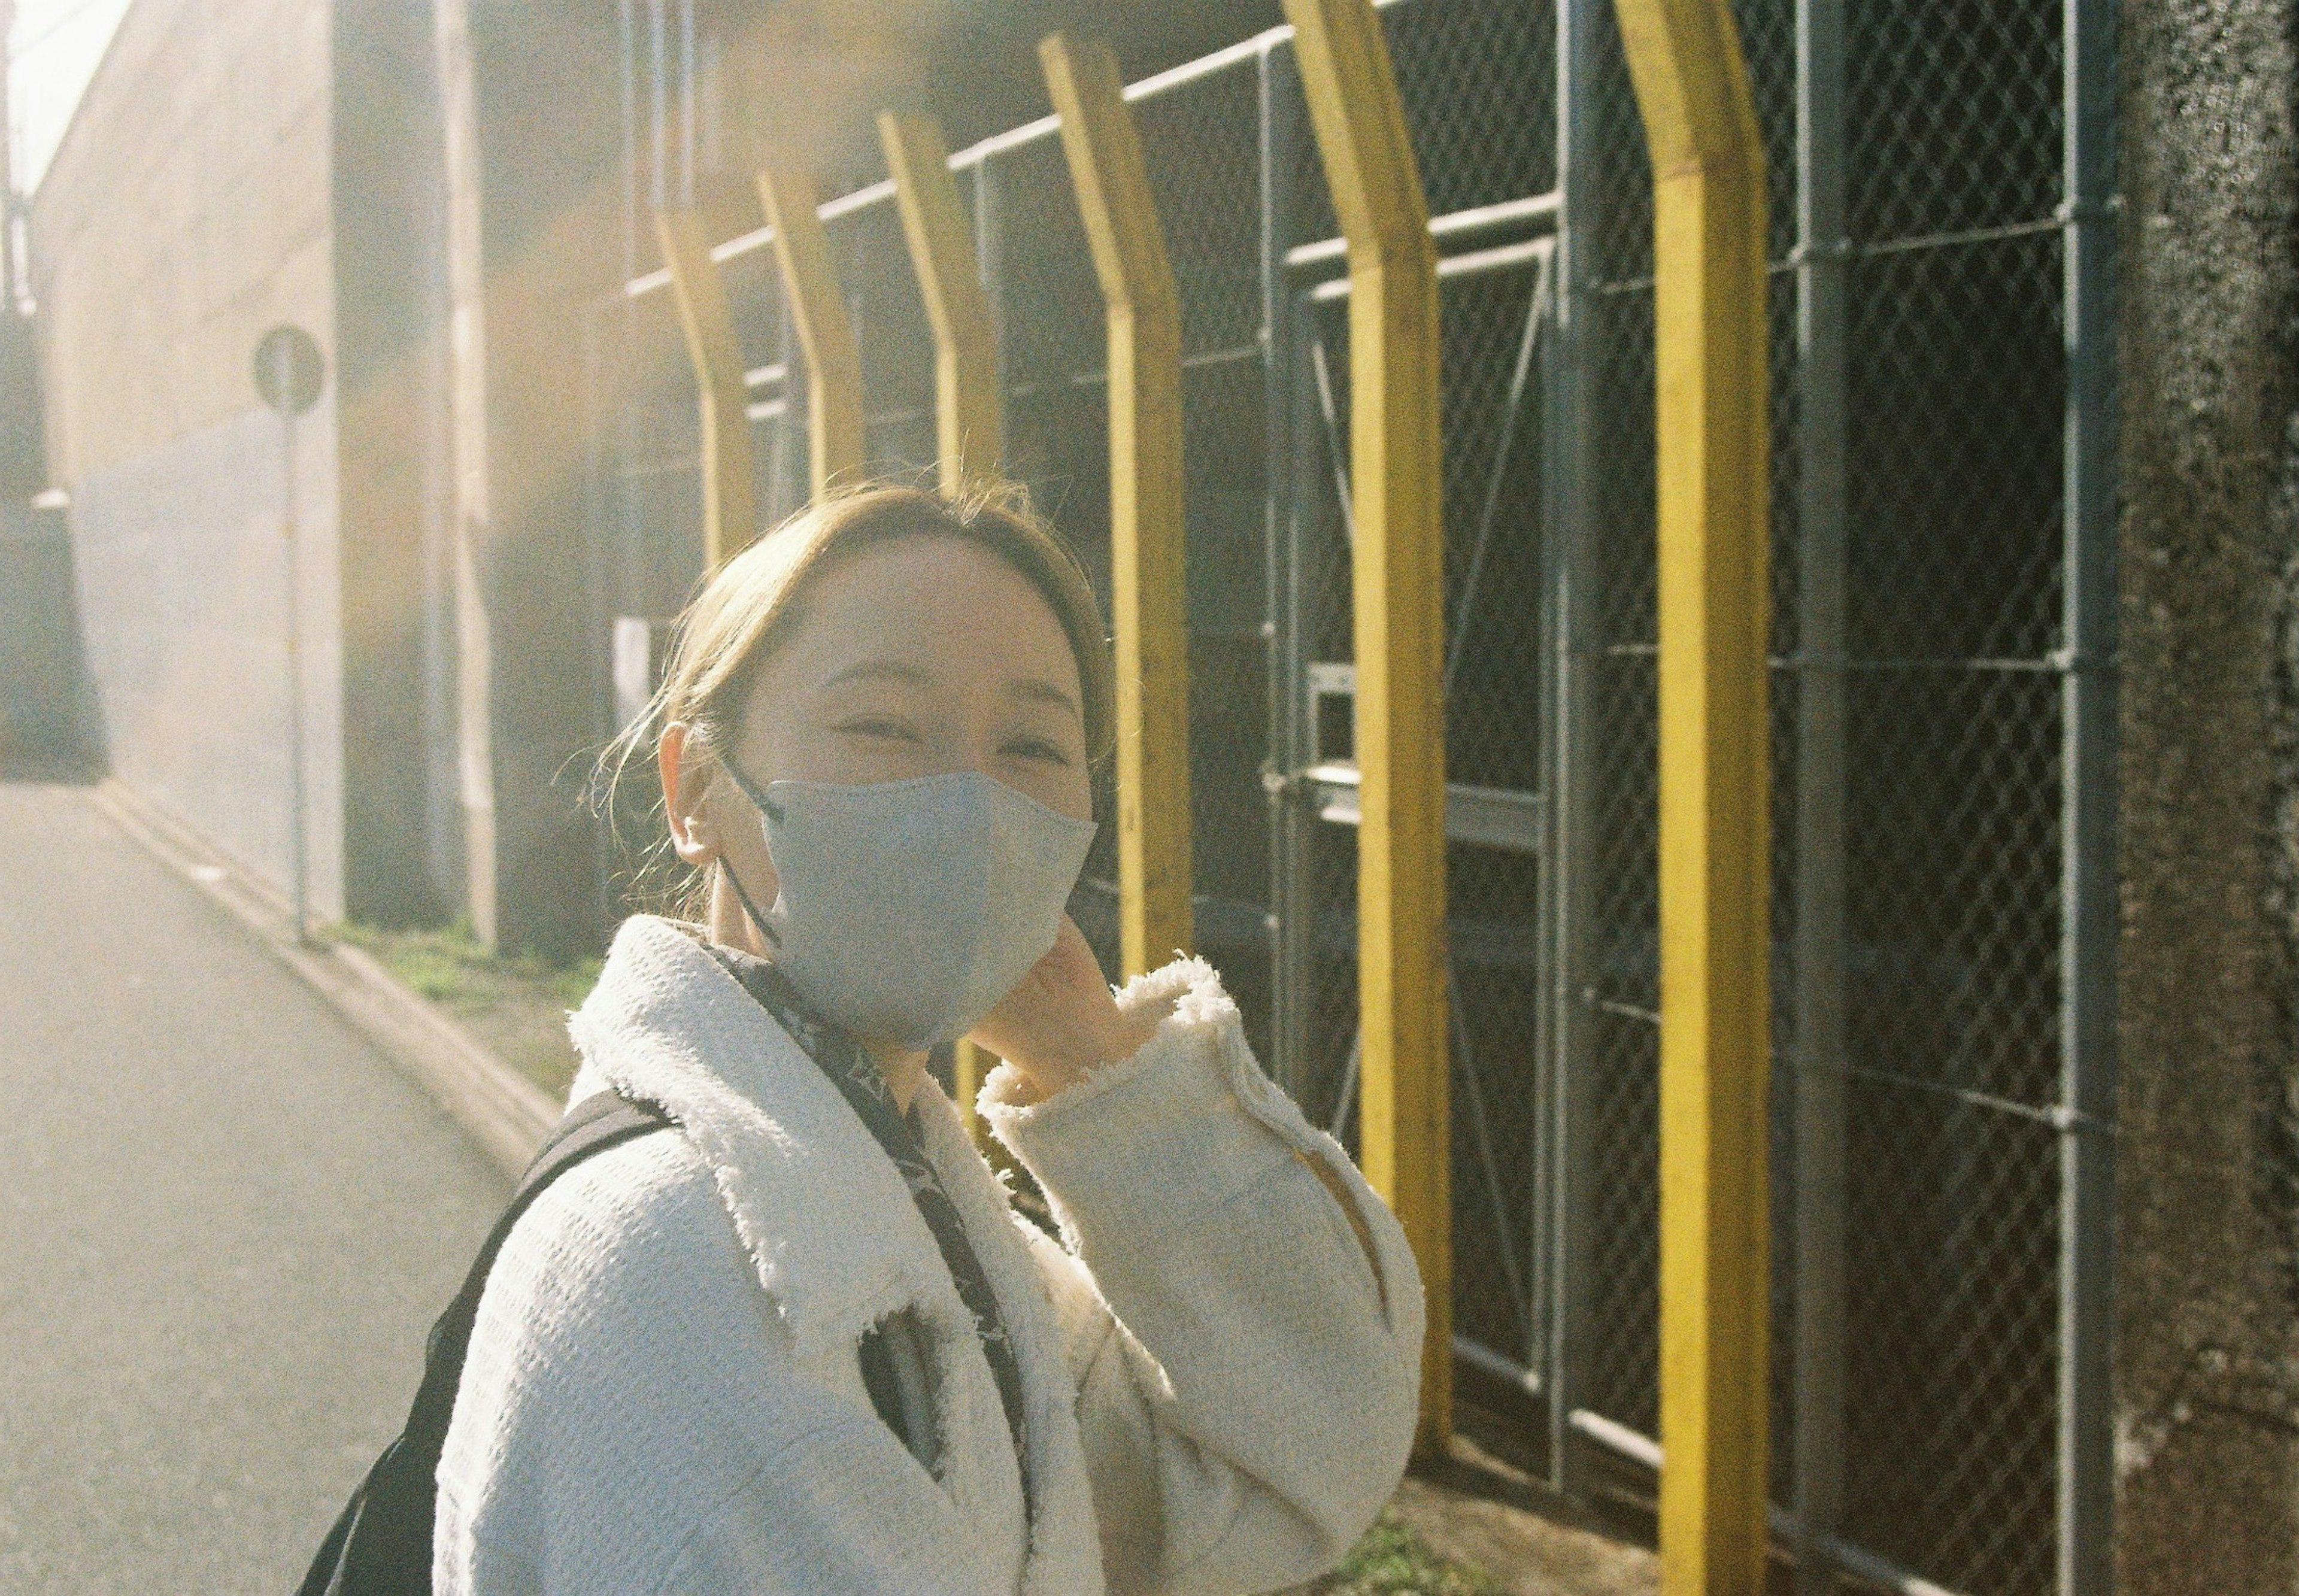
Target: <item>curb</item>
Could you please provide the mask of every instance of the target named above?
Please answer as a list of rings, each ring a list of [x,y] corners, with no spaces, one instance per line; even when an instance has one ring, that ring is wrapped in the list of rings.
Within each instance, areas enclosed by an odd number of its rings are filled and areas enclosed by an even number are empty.
[[[491,1052],[404,985],[364,950],[339,943],[316,943],[299,940],[289,904],[187,827],[114,777],[105,777],[90,790],[95,805],[130,839],[222,908],[270,954],[309,985],[431,1097],[516,1181],[562,1111],[562,1104]]]

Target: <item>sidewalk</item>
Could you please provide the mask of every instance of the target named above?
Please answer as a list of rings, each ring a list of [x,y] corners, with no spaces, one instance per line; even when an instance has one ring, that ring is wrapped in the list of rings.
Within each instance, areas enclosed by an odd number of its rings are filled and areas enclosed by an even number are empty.
[[[501,1171],[431,1100],[206,896],[136,845],[76,786],[0,784],[0,1590],[14,1593],[289,1591],[344,1497],[403,1416],[427,1329],[509,1190]]]

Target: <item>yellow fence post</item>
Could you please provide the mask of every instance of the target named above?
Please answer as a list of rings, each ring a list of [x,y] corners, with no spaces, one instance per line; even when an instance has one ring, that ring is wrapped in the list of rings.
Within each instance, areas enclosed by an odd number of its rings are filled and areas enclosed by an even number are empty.
[[[956,492],[967,481],[996,474],[1002,445],[1002,399],[999,386],[995,332],[942,130],[933,120],[882,112],[878,126],[908,245],[935,344],[938,465],[944,492]]]
[[[999,385],[995,332],[941,129],[930,119],[881,112],[877,123],[911,260],[935,345],[938,470],[942,492],[956,495],[970,481],[995,475],[1002,446],[1002,397]],[[984,1073],[977,1048],[962,1040],[955,1045],[954,1084],[961,1116],[978,1145],[992,1146],[975,1111],[975,1098]]]
[[[1128,977],[1193,945],[1180,320],[1178,296],[1136,129],[1113,53],[1103,44],[1075,46],[1057,34],[1042,40],[1039,51],[1106,308],[1113,626],[1116,669],[1116,777],[1122,963]]]
[[[1725,0],[1616,0],[1623,42],[1650,149],[1655,199],[1659,661],[1659,874],[1661,943],[1660,1529],[1664,1590],[1671,1596],[1752,1596],[1764,1589],[1766,1542],[1769,960],[1768,591],[1765,187],[1763,150],[1736,27]]]
[[[859,352],[848,309],[819,216],[813,182],[802,173],[769,166],[758,173],[758,185],[793,322],[807,362],[810,493],[818,498],[837,480],[859,477],[866,457],[864,411]]]
[[[1357,902],[1364,1173],[1396,1209],[1418,1259],[1428,1296],[1419,1449],[1439,1451],[1451,1434],[1451,1234],[1445,867],[1439,306],[1428,212],[1380,21],[1369,0],[1284,0],[1312,123],[1347,246],[1349,275],[1350,479],[1354,520],[1355,742],[1361,779]]]
[[[756,505],[747,395],[742,355],[718,270],[699,214],[687,208],[658,212],[658,233],[700,394],[701,479],[706,568],[714,569],[750,543],[756,534]]]

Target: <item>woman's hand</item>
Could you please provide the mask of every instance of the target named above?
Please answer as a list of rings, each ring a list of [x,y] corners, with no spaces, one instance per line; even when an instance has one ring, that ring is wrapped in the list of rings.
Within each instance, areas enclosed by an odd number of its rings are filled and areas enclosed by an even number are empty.
[[[1120,1010],[1089,945],[1073,920],[1065,915],[1054,945],[967,1037],[1022,1071],[1037,1098],[1049,1097],[1082,1078],[1097,1066],[1129,1057],[1151,1037],[1172,1006],[1171,1000],[1129,1013]]]

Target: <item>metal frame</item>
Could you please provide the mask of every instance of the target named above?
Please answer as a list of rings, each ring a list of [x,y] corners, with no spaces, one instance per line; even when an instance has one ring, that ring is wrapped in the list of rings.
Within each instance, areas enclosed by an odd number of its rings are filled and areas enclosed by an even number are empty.
[[[1799,437],[1794,873],[1797,911],[1794,960],[1794,1235],[1793,1489],[1797,1596],[1834,1596],[1838,1584],[1822,1543],[1838,1530],[1844,1489],[1846,1282],[1846,800],[1847,275],[1852,247],[1846,229],[1845,0],[1797,0],[1797,241],[1791,259],[1796,278]]]
[[[1858,1080],[1914,1087],[2057,1127],[2062,1164],[2058,1319],[2059,1589],[2069,1596],[2107,1581],[2112,1464],[2106,1390],[2112,1174],[2113,527],[2112,19],[2102,0],[2064,0],[2065,204],[2057,218],[2022,220],[1987,236],[2060,233],[2068,345],[2062,647],[2049,658],[1965,663],[2056,674],[2064,723],[2059,1100],[2039,1107],[1886,1073],[1847,1055],[1847,671],[1892,669],[1900,661],[1846,659],[1847,484],[1863,467],[1844,439],[1855,270],[1871,253],[1964,245],[1981,236],[1949,233],[1855,245],[1846,238],[1847,0],[1800,0],[1797,7],[1797,227],[1788,261],[1797,296],[1797,653],[1772,665],[1797,686],[1797,828],[1778,856],[1797,882],[1793,1017],[1796,1309],[1794,1503],[1770,1510],[1773,1539],[1797,1550],[1799,1596],[1835,1591],[1839,1574],[1928,1596],[1942,1588],[1843,1539],[1845,1434],[1846,1095]],[[1592,711],[1591,673],[1634,646],[1598,636],[1598,606],[1610,561],[1603,493],[1605,372],[1619,369],[1598,295],[1643,293],[1643,281],[1601,281],[1594,227],[1615,195],[1598,193],[1600,153],[1614,170],[1608,0],[1556,0],[1557,188],[1432,219],[1440,276],[1474,268],[1462,248],[1526,235],[1553,218],[1553,321],[1541,331],[1543,525],[1541,712],[1547,742],[1539,794],[1448,793],[1447,830],[1540,844],[1540,1032],[1531,1065],[1542,1108],[1531,1180],[1540,1234],[1530,1291],[1540,1332],[1523,1367],[1497,1349],[1454,1340],[1455,1357],[1547,1404],[1550,1481],[1571,1492],[1587,1489],[1590,1448],[1656,1468],[1663,1452],[1587,1384],[1603,1343],[1589,1231],[1597,1207],[1591,1112],[1614,1062],[1591,1045],[1598,991],[1597,758],[1623,752]],[[1279,29],[1121,91],[1133,103],[1217,71],[1256,71],[1258,93],[1261,328],[1267,464],[1267,638],[1274,1072],[1297,1094],[1331,1093],[1340,1058],[1311,1056],[1321,914],[1327,956],[1346,918],[1320,898],[1310,845],[1319,827],[1364,810],[1353,770],[1320,766],[1310,700],[1345,690],[1313,656],[1320,598],[1305,586],[1330,560],[1328,422],[1307,376],[1320,319],[1360,297],[1339,268],[1348,240],[1303,235],[1297,179],[1305,136],[1291,29]],[[1003,133],[934,164],[976,174],[975,270],[994,274],[995,157],[1060,131],[1058,115]],[[635,62],[625,89],[633,121],[645,115],[646,38],[632,7]],[[899,200],[891,180],[820,205],[823,220]],[[630,216],[643,229],[644,141],[634,137]],[[771,225],[710,250],[719,262],[776,242]],[[670,284],[668,270],[636,274],[635,258],[621,307]],[[676,126],[647,145],[672,182]]]
[[[1300,507],[1291,486],[1303,429],[1297,425],[1298,387],[1293,369],[1301,341],[1294,323],[1298,312],[1286,264],[1294,229],[1294,173],[1303,146],[1298,73],[1290,46],[1262,50],[1257,69],[1261,216],[1258,270],[1265,370],[1266,538],[1268,750],[1261,775],[1270,810],[1273,1071],[1293,1096],[1305,1097],[1312,1076],[1308,1007],[1315,933],[1309,892],[1310,842],[1316,819],[1304,804],[1294,774],[1315,761],[1304,712],[1307,624],[1299,573],[1304,556]]]
[[[458,788],[466,899],[475,935],[486,946],[498,945],[498,839],[494,726],[494,644],[486,574],[492,516],[486,320],[487,306],[483,251],[480,141],[469,0],[445,0],[435,8],[434,55],[438,82],[445,241],[447,313],[453,333],[447,346],[448,428],[452,465],[452,607],[454,618],[455,719]]]
[[[1112,616],[1116,664],[1117,836],[1122,974],[1130,978],[1193,946],[1187,620],[1184,559],[1181,323],[1177,293],[1137,130],[1125,100],[1116,59],[1105,45],[1075,46],[1055,34],[1039,50],[1106,311]]]
[[[2068,363],[2065,399],[2062,671],[2062,1151],[2059,1412],[2059,1582],[2063,1593],[2099,1592],[2112,1587],[2114,1447],[2112,1375],[2116,1092],[2118,752],[2116,672],[2115,266],[2116,8],[2103,0],[2064,0],[2063,295]]]
[[[863,395],[859,354],[849,312],[818,212],[818,202],[812,180],[801,172],[770,166],[757,173],[757,185],[772,240],[790,319],[807,362],[810,494],[819,497],[842,478],[859,475],[866,460]]]
[[[1548,1471],[1553,1488],[1574,1495],[1582,1484],[1573,1418],[1581,1410],[1589,1316],[1581,1283],[1589,1272],[1589,1162],[1586,1135],[1592,1076],[1589,962],[1594,909],[1586,843],[1593,827],[1597,431],[1590,367],[1596,269],[1581,212],[1596,201],[1594,101],[1597,0],[1560,0],[1557,6],[1558,224],[1555,272],[1555,327],[1548,353],[1545,474],[1550,535],[1545,575],[1544,723],[1549,729],[1549,840],[1543,870],[1547,1012],[1547,1134],[1542,1140],[1546,1246],[1537,1289],[1547,1306]]]
[[[715,569],[756,537],[757,505],[744,369],[722,280],[700,216],[689,208],[658,212],[657,229],[699,394],[704,551],[706,569]]]
[[[1437,265],[1425,202],[1381,25],[1368,0],[1285,0],[1307,105],[1349,260],[1351,509],[1354,521],[1353,613],[1357,673],[1355,742],[1361,781],[1357,902],[1362,1168],[1395,1210],[1422,1268],[1427,1307],[1419,1448],[1441,1449],[1451,1431],[1451,1158],[1444,942],[1445,885],[1442,544]]]
[[[944,493],[957,494],[970,481],[995,475],[1002,447],[1002,405],[995,328],[942,132],[931,119],[883,112],[877,122],[911,261],[934,338],[938,467]]]
[[[1672,1460],[1659,1482],[1662,1589],[1674,1596],[1753,1594],[1762,1590],[1767,1549],[1769,999],[1768,426],[1764,161],[1737,27],[1724,0],[1616,0],[1623,40],[1652,157],[1654,193],[1659,625],[1661,1439]]]

